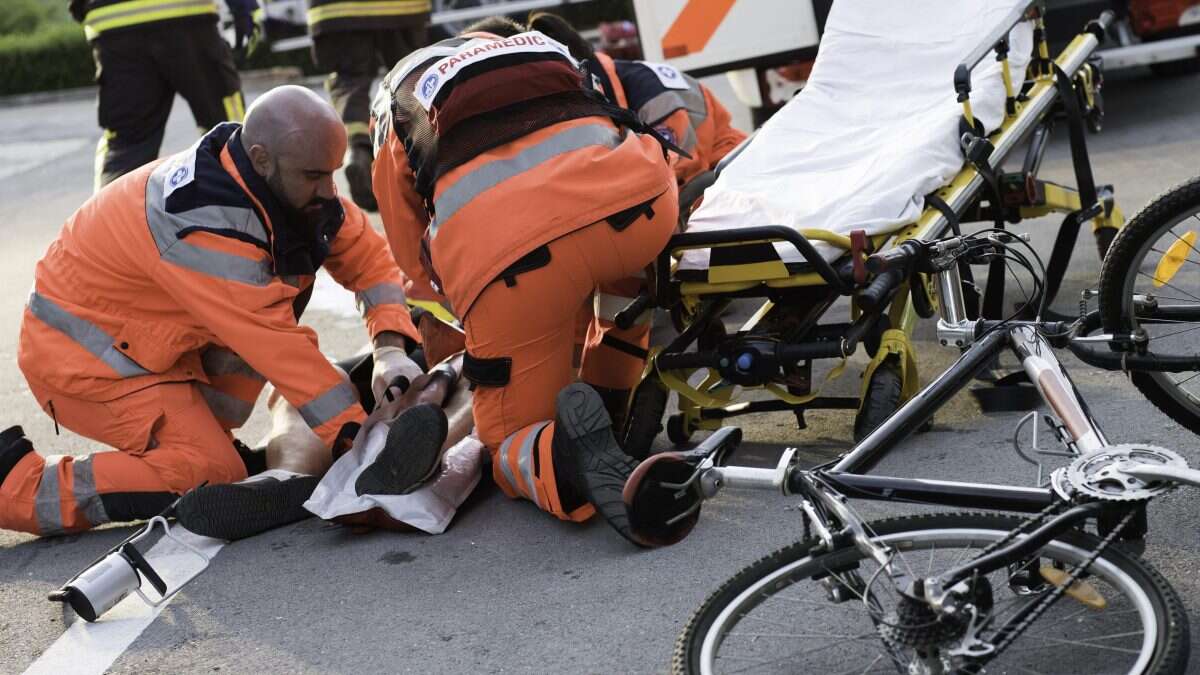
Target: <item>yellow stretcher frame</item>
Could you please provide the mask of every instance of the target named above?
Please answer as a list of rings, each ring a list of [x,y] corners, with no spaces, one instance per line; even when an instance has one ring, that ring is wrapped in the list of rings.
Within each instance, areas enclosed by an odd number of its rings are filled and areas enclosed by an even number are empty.
[[[676,443],[686,442],[695,430],[712,430],[724,425],[726,418],[753,411],[749,400],[733,400],[737,392],[764,391],[782,406],[792,406],[799,414],[821,396],[821,385],[799,395],[774,382],[734,386],[713,367],[666,369],[659,365],[665,349],[652,349],[641,383],[632,395],[625,442],[649,446],[649,439],[630,439],[634,414],[654,414],[655,410],[643,411],[642,392],[677,392],[680,412],[667,420],[668,436]],[[1037,57],[1030,63],[1022,92],[1015,91],[1008,65],[1006,40],[995,44],[1008,99],[1006,114],[999,128],[986,137],[995,149],[985,167],[995,169],[1050,112],[1058,93],[1055,70],[1050,63],[1040,5],[1031,2],[1024,18],[1034,20]],[[670,305],[678,327],[686,328],[704,303],[732,297],[769,296],[774,291],[827,285],[826,279],[811,270],[791,273],[781,261],[709,268],[706,281],[672,281],[675,299]],[[887,311],[890,328],[884,332],[864,372],[857,408],[860,413],[874,373],[886,361],[893,358],[902,375],[900,404],[917,392],[919,380],[911,337],[918,317],[907,286],[899,290]],[[1094,234],[1099,238],[1106,229],[1109,237],[1124,224],[1123,214],[1110,195],[1102,204],[1084,205],[1077,189],[1038,180],[1032,182],[1036,197],[1013,208],[1018,220],[1056,213],[1079,215],[1088,211]],[[1099,42],[1096,33],[1086,31],[1075,37],[1053,62],[1071,81],[1087,107],[1097,104],[1098,71],[1086,61]],[[933,193],[958,215],[979,202],[987,180],[981,168],[964,161],[964,167],[947,185]],[[888,239],[891,246],[910,239],[930,240],[942,237],[952,226],[941,209],[929,205],[913,224],[872,241],[877,250]],[[801,230],[803,237],[849,251],[850,237],[823,230]],[[686,249],[769,244],[776,240],[750,239],[716,246],[672,247],[664,254],[676,261]],[[777,307],[767,298],[738,333],[748,334]],[[959,97],[968,126],[974,128],[968,86]],[[843,353],[841,362],[831,370],[822,385],[844,373],[849,354]],[[659,263],[659,273],[675,278],[676,266]],[[666,393],[660,397],[665,408]]]

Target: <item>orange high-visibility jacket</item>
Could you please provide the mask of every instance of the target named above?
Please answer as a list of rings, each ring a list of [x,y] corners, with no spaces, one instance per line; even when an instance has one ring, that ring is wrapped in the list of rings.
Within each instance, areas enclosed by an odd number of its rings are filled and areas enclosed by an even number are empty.
[[[415,244],[424,234],[430,242],[431,263],[456,314],[464,316],[479,293],[508,267],[539,246],[667,192],[673,177],[660,144],[652,137],[631,132],[604,116],[587,116],[547,125],[511,141],[478,153],[472,159],[445,172],[435,183],[432,196],[433,219],[423,205],[405,149],[405,142],[389,119],[393,116],[386,92],[375,103],[377,151],[372,179],[383,222],[397,262],[406,273],[417,277]],[[463,40],[458,37],[410,54],[385,80],[384,93],[399,84],[393,79],[409,63],[418,63],[443,53],[450,64],[463,57],[453,52]],[[537,78],[529,78],[528,87],[536,86]],[[459,125],[477,124],[469,118]],[[413,288],[414,298],[424,293]],[[430,80],[422,76],[417,86]],[[439,115],[453,115],[443,108]]]
[[[642,122],[653,127],[692,157],[685,157],[672,153],[673,168],[680,185],[709,170],[746,138],[746,133],[731,127],[731,115],[710,90],[698,81],[669,65],[636,61],[616,60],[597,52],[596,57],[611,85],[617,103],[634,111]]]
[[[420,341],[404,301],[403,280],[381,238],[371,227],[364,214],[348,200],[340,200],[344,214],[333,212],[315,235],[306,237],[285,219],[264,180],[254,172],[240,142],[240,124],[223,124],[213,129],[188,150],[129,173],[90,199],[71,217],[36,268],[34,287],[23,317],[17,361],[28,379],[43,387],[76,398],[103,402],[160,382],[208,381],[201,364],[200,351],[211,344],[231,349],[252,369],[274,385],[325,442],[330,443],[344,424],[365,418],[356,393],[320,352],[315,331],[297,323],[321,264],[343,286],[354,292],[371,336],[388,329]]]

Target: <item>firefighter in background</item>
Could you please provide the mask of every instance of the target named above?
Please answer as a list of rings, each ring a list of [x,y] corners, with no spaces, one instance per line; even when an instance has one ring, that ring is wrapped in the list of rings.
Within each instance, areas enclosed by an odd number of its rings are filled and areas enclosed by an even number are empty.
[[[624,344],[597,334],[588,346],[601,344],[615,356],[605,382],[572,384],[575,316],[582,303],[596,291],[639,275],[661,250],[676,227],[677,187],[660,140],[629,111],[613,105],[585,84],[577,63],[563,45],[533,31],[506,38],[472,31],[413,53],[390,71],[376,112],[374,186],[384,224],[399,261],[413,241],[422,240],[429,271],[464,324],[467,350],[462,374],[474,384],[473,411],[477,433],[491,453],[493,477],[507,496],[525,498],[560,519],[582,522],[597,512],[624,537],[641,546],[670,544],[684,537],[694,524],[700,501],[693,493],[661,495],[662,490],[619,445],[602,400],[591,384],[632,386],[644,368],[646,344]],[[644,498],[661,501],[648,513],[637,508]]]
[[[82,23],[96,63],[96,79],[99,86],[98,119],[102,132],[96,153],[94,189],[98,190],[122,175],[157,158],[176,92],[188,102],[201,134],[223,121],[240,121],[244,114],[244,102],[231,47],[222,39],[217,29],[218,9],[215,0],[70,0],[71,15]],[[255,0],[224,0],[233,14],[238,49],[242,49],[254,30],[252,15],[257,6]]]
[[[369,131],[370,87],[381,68],[388,69],[409,53],[425,44],[431,8],[430,0],[308,0],[307,20],[313,42],[312,51],[314,62],[321,69],[330,72],[325,84],[334,106],[344,122],[349,140],[349,156],[344,170],[354,203],[369,211],[377,211],[377,206],[371,183],[372,145]]]
[[[96,194],[69,219],[36,268],[34,286],[22,319],[17,361],[36,400],[56,424],[117,449],[81,457],[37,454],[19,426],[0,432],[0,528],[50,535],[155,516],[182,493],[203,483],[229,484],[265,468],[263,455],[239,449],[230,432],[246,421],[262,388],[267,381],[297,409],[325,447],[319,470],[332,463],[332,445],[366,418],[354,387],[319,351],[315,332],[297,323],[321,266],[355,295],[375,347],[371,390],[378,398],[399,375],[415,381],[422,371],[405,355],[421,340],[404,301],[403,280],[383,242],[360,209],[337,196],[332,177],[343,161],[346,139],[340,119],[328,104],[308,89],[288,85],[265,93],[250,109],[244,125],[220,124],[187,150],[128,174]],[[293,503],[297,485],[312,492],[314,478],[256,481],[217,492],[221,504],[256,522],[276,517],[281,503]]]

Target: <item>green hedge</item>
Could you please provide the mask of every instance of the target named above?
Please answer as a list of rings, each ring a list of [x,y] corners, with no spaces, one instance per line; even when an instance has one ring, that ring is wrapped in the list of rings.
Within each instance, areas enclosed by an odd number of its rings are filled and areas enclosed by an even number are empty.
[[[5,95],[85,86],[94,82],[95,66],[81,26],[71,23],[60,23],[46,26],[30,34],[0,36],[0,95]]]

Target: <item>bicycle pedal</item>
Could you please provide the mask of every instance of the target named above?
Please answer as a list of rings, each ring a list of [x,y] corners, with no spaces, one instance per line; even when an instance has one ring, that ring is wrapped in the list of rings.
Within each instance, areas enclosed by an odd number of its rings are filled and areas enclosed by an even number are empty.
[[[1107,607],[1107,602],[1104,596],[1089,582],[1082,580],[1076,580],[1065,589],[1065,594],[1091,609],[1102,610]],[[1056,567],[1045,565],[1039,568],[1041,577],[1054,586],[1062,588],[1069,580],[1069,573]]]

